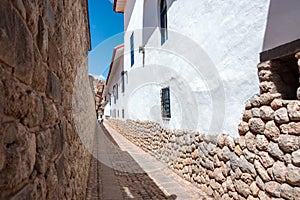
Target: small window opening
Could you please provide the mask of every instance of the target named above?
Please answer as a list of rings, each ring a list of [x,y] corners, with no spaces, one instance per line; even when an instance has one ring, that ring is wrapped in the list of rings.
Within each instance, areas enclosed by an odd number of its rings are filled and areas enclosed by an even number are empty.
[[[272,65],[271,69],[272,75],[272,80],[274,83],[278,92],[280,93],[283,99],[289,100],[293,100],[297,99],[297,90],[300,85],[299,84],[299,74],[297,60],[293,55],[283,57],[271,61]]]
[[[160,23],[161,39],[161,45],[163,45],[168,38],[167,25],[167,4],[166,0],[161,0],[160,5]]]
[[[171,118],[171,114],[170,99],[170,91],[169,87],[168,87],[161,89],[161,107],[162,117],[166,119],[167,118]]]
[[[131,68],[134,64],[134,33],[132,33],[132,35],[130,37],[130,49],[131,63]]]

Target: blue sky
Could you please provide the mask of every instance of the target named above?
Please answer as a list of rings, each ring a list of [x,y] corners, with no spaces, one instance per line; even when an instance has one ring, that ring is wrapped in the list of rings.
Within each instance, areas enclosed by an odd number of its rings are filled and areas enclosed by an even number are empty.
[[[102,75],[106,77],[108,72],[114,47],[119,45],[119,44],[123,43],[123,37],[124,25],[123,14],[119,13],[115,13],[113,10],[113,0],[88,0],[89,6],[90,28],[91,35],[92,49],[89,53],[89,74],[98,75]]]

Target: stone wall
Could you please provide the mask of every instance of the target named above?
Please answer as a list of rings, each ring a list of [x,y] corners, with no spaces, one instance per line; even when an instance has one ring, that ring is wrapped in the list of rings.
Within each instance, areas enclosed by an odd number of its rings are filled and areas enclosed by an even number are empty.
[[[85,0],[60,1],[50,0],[0,0],[0,7],[0,121],[0,199],[81,199],[85,197],[90,156],[76,132],[72,112],[72,97],[76,75],[79,68],[87,68],[86,59],[89,46],[87,4]]]
[[[260,81],[261,94],[253,96],[246,104],[246,108],[243,116],[243,120],[238,127],[240,137],[234,138],[228,135],[210,135],[184,131],[180,130],[167,130],[163,128],[158,124],[153,122],[110,120],[111,125],[137,145],[157,158],[163,161],[178,174],[202,188],[216,199],[273,199],[280,198],[292,200],[300,199],[300,100],[283,100],[281,94],[274,83],[275,77],[272,71],[272,62],[267,62],[258,65],[258,73]]]

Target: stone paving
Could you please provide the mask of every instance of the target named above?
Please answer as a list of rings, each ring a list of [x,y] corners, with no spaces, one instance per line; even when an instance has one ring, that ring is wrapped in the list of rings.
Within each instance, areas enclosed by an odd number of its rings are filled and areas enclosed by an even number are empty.
[[[98,131],[97,131],[94,143],[94,150],[93,155],[97,158],[92,158],[89,175],[89,181],[87,191],[87,199],[112,199],[116,200],[127,199],[156,199],[160,200],[167,199],[169,200],[174,199],[209,199],[204,192],[190,183],[180,177],[162,163],[130,142],[120,134],[110,127],[108,124],[104,123]]]

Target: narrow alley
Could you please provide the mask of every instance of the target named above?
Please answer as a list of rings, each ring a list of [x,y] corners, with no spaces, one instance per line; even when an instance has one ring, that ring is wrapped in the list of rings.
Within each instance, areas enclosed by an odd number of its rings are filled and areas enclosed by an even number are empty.
[[[154,200],[271,200],[275,199],[300,200],[300,4],[300,0],[256,0],[250,1],[170,0],[0,0],[0,200],[121,200],[125,199]]]
[[[87,199],[113,199],[117,200],[122,199],[166,199],[170,200],[179,199],[210,199],[207,195],[198,188],[180,177],[172,171],[164,164],[156,159],[133,144],[116,131],[110,127],[108,123],[104,123],[98,130],[96,134],[94,146],[94,157],[91,162],[87,192]]]

